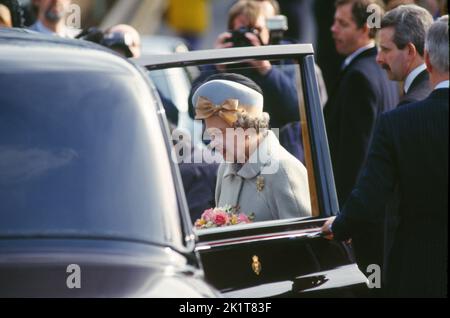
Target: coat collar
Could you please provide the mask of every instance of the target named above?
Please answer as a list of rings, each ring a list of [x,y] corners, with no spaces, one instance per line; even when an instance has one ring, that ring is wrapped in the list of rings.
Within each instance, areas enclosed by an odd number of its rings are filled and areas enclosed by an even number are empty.
[[[373,42],[370,42],[369,44],[362,47],[358,49],[347,57],[344,61],[343,66],[344,69],[350,65],[353,60],[354,60],[360,55],[366,51],[376,47],[374,40]]]
[[[404,91],[406,95],[412,87],[415,82],[417,83],[420,79],[422,75],[422,74],[426,74],[422,76],[426,76],[427,72],[426,66],[425,64],[421,64],[408,74],[408,75],[405,80],[404,85]]]
[[[350,67],[351,66],[361,59],[368,57],[376,57],[378,53],[378,50],[376,46],[369,48],[364,50],[361,52],[350,61],[351,62],[347,64],[342,71],[342,73],[346,73],[346,72]]]
[[[252,179],[263,173],[263,169],[271,164],[273,160],[276,160],[275,156],[278,152],[280,145],[279,141],[275,135],[272,131],[268,131],[267,135],[260,144],[256,151],[250,156],[248,162],[242,165],[237,164],[229,163],[227,165],[224,172],[224,178],[231,176],[239,176],[245,179]]]

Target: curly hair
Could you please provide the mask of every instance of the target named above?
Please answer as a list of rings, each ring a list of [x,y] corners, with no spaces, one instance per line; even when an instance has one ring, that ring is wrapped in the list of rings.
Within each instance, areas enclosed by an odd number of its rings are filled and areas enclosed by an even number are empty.
[[[233,128],[240,128],[247,129],[251,128],[255,129],[258,134],[262,129],[267,129],[269,128],[270,120],[270,116],[269,114],[264,112],[260,116],[256,117],[252,116],[245,112],[238,112],[237,114],[238,120],[234,123]]]

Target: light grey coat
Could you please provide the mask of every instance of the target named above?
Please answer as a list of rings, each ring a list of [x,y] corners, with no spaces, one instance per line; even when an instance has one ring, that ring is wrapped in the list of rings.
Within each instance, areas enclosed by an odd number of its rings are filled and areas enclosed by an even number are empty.
[[[311,216],[311,208],[307,172],[303,164],[282,147],[274,133],[270,131],[250,158],[248,162],[241,166],[230,163],[222,163],[219,168],[216,190],[216,205],[221,208],[226,205],[239,206],[241,212],[246,214],[255,213],[255,221],[261,221],[282,219]],[[261,178],[264,184],[261,190]]]

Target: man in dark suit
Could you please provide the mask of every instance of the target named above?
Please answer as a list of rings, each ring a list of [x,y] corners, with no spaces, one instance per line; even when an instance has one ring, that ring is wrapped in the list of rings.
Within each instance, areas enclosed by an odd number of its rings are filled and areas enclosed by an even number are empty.
[[[398,91],[395,83],[388,80],[386,74],[379,66],[376,61],[377,50],[374,40],[377,29],[369,27],[368,22],[372,11],[367,9],[372,5],[376,5],[376,0],[336,0],[336,7],[335,20],[331,29],[338,53],[347,57],[343,65],[338,85],[332,93],[324,109],[324,113],[338,197],[340,206],[343,205],[355,183],[366,158],[368,144],[371,137],[376,120],[380,114],[393,108],[398,102]],[[378,7],[380,16],[383,10]]]
[[[404,106],[381,116],[374,134],[367,162],[359,180],[344,208],[337,217],[326,222],[322,230],[325,235],[333,234],[335,239],[342,240],[364,235],[366,228],[360,225],[369,222],[380,222],[384,217],[384,206],[388,197],[392,194],[395,184],[399,183],[400,199],[400,222],[394,237],[393,247],[387,259],[387,296],[404,297],[445,297],[447,292],[448,220],[448,164],[449,120],[449,49],[448,16],[433,24],[428,33],[425,49],[425,59],[433,91],[425,100]]]
[[[377,57],[377,61],[386,72],[390,80],[403,82],[403,95],[400,101],[399,106],[425,99],[430,94],[432,89],[429,80],[429,76],[424,61],[424,46],[426,33],[433,22],[433,18],[429,12],[423,8],[416,5],[402,5],[386,13],[381,22],[381,28],[379,32],[379,52]]]
[[[429,12],[421,7],[412,4],[399,6],[385,14],[381,22],[381,28],[379,32],[379,51],[377,57],[377,61],[386,72],[390,80],[402,82],[403,94],[398,107],[425,99],[431,93],[432,89],[424,59],[424,50],[426,34],[433,22],[433,18]],[[399,222],[398,214],[399,210],[399,186],[396,185],[394,194],[387,204],[386,211],[385,228],[378,231],[378,237],[364,237],[372,242],[371,249],[378,249],[381,256],[385,260],[372,260],[373,252],[369,251],[372,256],[367,257],[367,262],[378,262],[384,270],[384,265],[392,247],[393,237]],[[373,242],[380,242],[376,248]]]

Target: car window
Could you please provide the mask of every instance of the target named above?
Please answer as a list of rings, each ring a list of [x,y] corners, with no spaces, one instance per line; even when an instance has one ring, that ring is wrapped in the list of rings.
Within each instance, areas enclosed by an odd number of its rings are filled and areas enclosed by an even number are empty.
[[[36,236],[41,237],[81,237],[122,239],[158,243],[181,243],[180,223],[176,196],[167,153],[158,121],[156,107],[144,80],[133,72],[92,72],[87,70],[66,72],[56,67],[47,71],[43,67],[32,72],[27,70],[17,71],[10,69],[7,75],[0,77],[0,165],[0,237]]]
[[[231,193],[233,185],[224,191],[228,170],[224,174],[222,166],[233,166],[225,162],[220,150],[217,146],[217,138],[203,123],[197,119],[194,134],[200,133],[203,139],[200,145],[195,142],[190,132],[184,132],[174,129],[172,135],[174,146],[172,159],[176,159],[180,167],[193,223],[199,234],[203,230],[218,231],[238,229],[238,227],[223,227],[202,217],[203,212],[209,209],[225,210],[235,220],[229,221],[230,225],[240,225],[244,227],[282,220],[311,218],[320,215],[312,153],[302,85],[301,67],[295,60],[270,60],[272,67],[268,74],[260,75],[254,61],[249,60],[230,63],[200,65],[197,77],[193,79],[192,89],[187,101],[192,121],[195,115],[193,95],[197,88],[212,77],[225,73],[241,74],[253,80],[261,88],[264,99],[264,110],[270,114],[270,127],[265,131],[274,135],[281,148],[276,148],[281,164],[269,171],[244,177],[246,185],[236,184],[240,189],[239,195]],[[178,72],[165,73],[161,70],[150,70],[151,77],[156,82],[160,81],[176,87]],[[201,177],[195,182],[191,180],[193,171],[200,173]],[[245,164],[237,165],[233,173],[239,176],[239,171]],[[237,206],[233,196],[245,197]],[[210,193],[210,201],[205,200],[206,192]],[[222,127],[219,131],[224,139],[225,132]],[[285,189],[275,189],[279,185]],[[216,182],[210,181],[216,177]],[[219,197],[226,196],[225,200]]]

